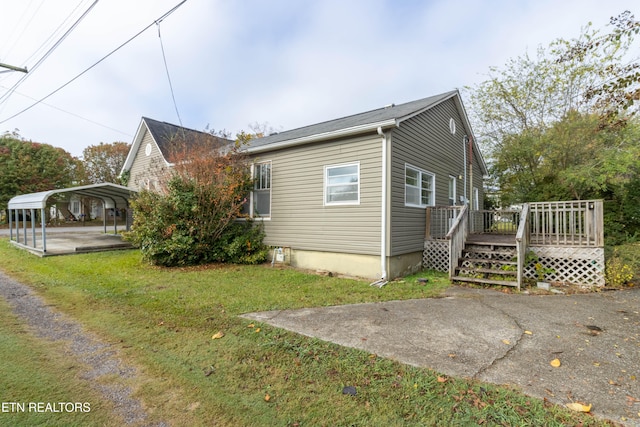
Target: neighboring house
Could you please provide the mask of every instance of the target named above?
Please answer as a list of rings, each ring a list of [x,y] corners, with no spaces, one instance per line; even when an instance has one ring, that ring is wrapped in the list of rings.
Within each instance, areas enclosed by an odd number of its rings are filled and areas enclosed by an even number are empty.
[[[253,161],[254,190],[248,200],[247,213],[264,224],[266,234],[265,243],[275,248],[294,266],[349,275],[388,280],[422,268],[425,231],[425,207],[437,205],[460,205],[471,199],[471,208],[480,209],[483,203],[482,181],[487,169],[478,147],[467,140],[475,141],[458,90],[399,105],[394,105],[253,140],[247,149]],[[155,154],[163,145],[153,128],[158,122],[143,118],[123,170],[131,174],[129,186],[136,189],[154,177],[147,174]],[[184,131],[179,127],[162,123],[167,135]]]
[[[142,118],[131,147],[122,169],[121,176],[128,176],[128,187],[137,191],[145,189],[150,190],[157,189],[158,182],[168,167],[171,167],[171,150],[176,147],[172,142],[179,142],[197,139],[220,139],[210,134],[143,117]]]

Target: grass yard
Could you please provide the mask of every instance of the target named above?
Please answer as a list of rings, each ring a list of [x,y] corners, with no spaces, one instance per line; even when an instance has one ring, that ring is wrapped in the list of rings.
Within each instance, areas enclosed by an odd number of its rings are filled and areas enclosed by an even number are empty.
[[[63,353],[64,349],[38,339],[29,334],[26,326],[10,313],[10,307],[4,300],[0,300],[0,357],[1,363],[0,388],[0,402],[5,403],[0,413],[0,425],[18,425],[117,426],[112,420],[111,412],[113,408],[96,391],[89,387],[85,381],[80,378],[82,367],[64,358]],[[70,412],[55,412],[46,410],[46,402],[69,402],[75,405],[67,408]],[[45,402],[45,407],[38,411],[38,402]],[[82,405],[78,412],[75,402]],[[61,410],[65,407],[59,406],[53,409]],[[33,405],[30,411],[29,404]]]
[[[414,276],[378,289],[363,281],[312,275],[291,269],[280,269],[267,266],[213,266],[179,269],[163,269],[141,264],[139,252],[134,250],[41,259],[11,247],[5,239],[0,241],[0,269],[31,287],[55,307],[83,323],[86,328],[119,347],[126,361],[138,367],[144,379],[135,385],[135,396],[143,401],[153,420],[165,420],[173,425],[264,426],[314,426],[533,425],[609,425],[604,422],[526,396],[513,389],[442,376],[431,370],[411,367],[358,350],[346,348],[239,318],[238,314],[255,311],[430,297],[437,296],[449,285],[445,275],[424,273],[430,280],[425,287]],[[19,381],[0,380],[3,401],[28,400],[55,386],[63,390],[60,399],[75,399],[83,385],[54,348],[21,332],[24,327],[12,320],[0,329],[0,339],[15,351],[0,350],[0,355],[13,354],[11,371],[26,377],[35,365],[26,355],[48,359],[41,380],[15,389]],[[85,397],[96,402],[96,412],[88,423],[102,424],[100,399],[86,392]],[[357,386],[357,396],[342,395],[343,386]],[[223,338],[211,339],[222,331]],[[0,414],[0,425],[7,416]],[[54,420],[42,424],[57,424]]]

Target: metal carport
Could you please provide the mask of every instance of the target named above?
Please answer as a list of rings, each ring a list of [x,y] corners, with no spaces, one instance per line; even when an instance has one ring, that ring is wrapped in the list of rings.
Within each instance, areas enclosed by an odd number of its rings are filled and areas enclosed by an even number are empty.
[[[105,213],[103,217],[104,232],[107,233],[106,210],[111,209],[125,209],[129,212],[129,200],[137,191],[121,185],[109,183],[96,184],[52,190],[15,196],[8,202],[8,211],[10,235],[10,241],[18,246],[22,246],[32,251],[46,253],[46,213],[47,203],[49,199],[61,194],[65,195],[72,194],[102,200]],[[31,221],[31,229],[32,245],[28,244],[26,215],[28,210],[31,219],[35,219],[37,210],[40,210],[42,241],[42,248],[36,248],[36,226],[35,221]],[[117,217],[114,213],[114,234],[117,234]],[[20,224],[22,220],[23,242],[20,242]],[[129,223],[127,219],[126,229],[129,230]]]

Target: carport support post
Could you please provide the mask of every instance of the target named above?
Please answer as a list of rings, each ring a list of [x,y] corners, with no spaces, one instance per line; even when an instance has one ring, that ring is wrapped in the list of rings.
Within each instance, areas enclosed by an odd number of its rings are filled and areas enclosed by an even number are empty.
[[[26,247],[27,243],[27,235],[26,216],[26,210],[24,209],[22,209],[22,220],[24,236],[24,244]]]
[[[114,234],[117,234],[117,206],[116,208],[114,203],[114,207],[113,211],[114,215],[113,214],[114,220]]]
[[[13,219],[12,217],[13,211],[12,209],[8,209],[8,215],[9,227],[10,237],[10,241],[13,241]]]
[[[16,229],[16,242],[19,243],[20,241],[20,239],[19,234],[20,236],[19,227],[19,212],[17,208],[16,210],[14,210],[15,219]]]
[[[31,225],[32,239],[33,247],[36,248],[36,242],[35,223],[35,213],[33,208],[31,208],[30,211],[31,221]]]
[[[105,235],[107,232],[107,209],[105,203],[103,201],[103,231]]]
[[[46,253],[46,236],[45,217],[45,207],[41,208],[41,221],[42,235],[42,239],[43,253]]]

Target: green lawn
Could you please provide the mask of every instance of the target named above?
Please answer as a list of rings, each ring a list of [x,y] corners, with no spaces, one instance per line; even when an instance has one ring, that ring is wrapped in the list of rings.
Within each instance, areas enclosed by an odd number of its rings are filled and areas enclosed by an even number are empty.
[[[11,247],[6,240],[0,240],[0,269],[30,286],[58,309],[67,313],[110,342],[117,342],[126,361],[137,366],[144,377],[135,386],[135,396],[142,399],[152,419],[163,419],[175,425],[284,426],[379,426],[458,425],[607,425],[603,422],[526,396],[512,389],[470,381],[444,377],[430,370],[411,367],[361,351],[342,347],[239,318],[238,314],[254,311],[429,297],[437,296],[448,285],[445,274],[422,273],[419,277],[429,277],[428,286],[420,285],[414,276],[378,289],[363,281],[312,275],[290,269],[272,268],[268,266],[209,266],[200,268],[164,269],[141,264],[139,252],[134,250],[41,259]],[[343,386],[357,386],[357,396],[342,395]],[[43,381],[67,382],[73,379],[52,377]],[[21,352],[38,343],[24,336],[27,346]],[[30,369],[29,365],[22,366],[17,365],[13,370]],[[212,339],[219,331],[225,333],[221,339]],[[62,371],[65,364],[53,363]]]
[[[112,416],[112,405],[108,402],[79,377],[82,367],[64,357],[61,345],[55,346],[33,337],[23,323],[10,313],[9,305],[5,301],[0,299],[0,404],[5,403],[0,409],[0,425],[13,426],[27,425],[74,426],[118,426],[122,422]],[[48,410],[46,403],[56,404],[63,401],[65,405],[51,406],[56,411]]]

